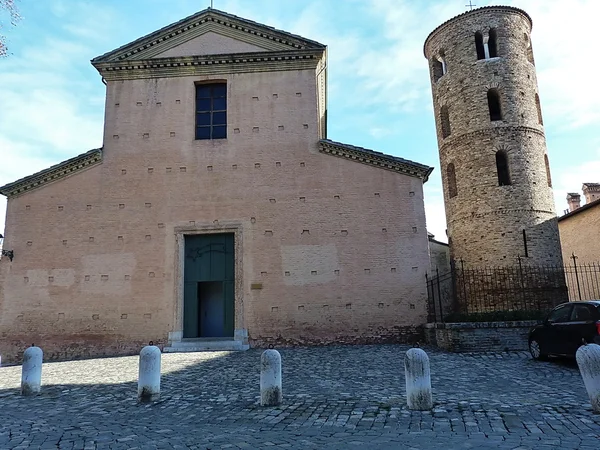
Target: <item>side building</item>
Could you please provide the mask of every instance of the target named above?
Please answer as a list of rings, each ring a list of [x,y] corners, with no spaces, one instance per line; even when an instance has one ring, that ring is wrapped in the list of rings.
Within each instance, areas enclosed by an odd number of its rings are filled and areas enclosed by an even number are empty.
[[[33,341],[43,347],[49,359],[134,353],[151,340],[170,351],[206,348],[238,349],[270,345],[379,342],[409,342],[419,338],[419,326],[427,320],[425,274],[430,269],[422,187],[432,169],[422,164],[327,139],[327,50],[320,43],[209,8],[92,60],[107,87],[103,146],[0,188],[8,200],[4,247],[15,256],[0,260],[0,355],[12,361]]]

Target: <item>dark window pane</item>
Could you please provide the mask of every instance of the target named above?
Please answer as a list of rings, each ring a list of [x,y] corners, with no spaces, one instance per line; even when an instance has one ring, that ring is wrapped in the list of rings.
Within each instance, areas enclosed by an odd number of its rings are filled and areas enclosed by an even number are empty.
[[[226,84],[220,84],[216,85],[213,85],[213,97],[225,97],[226,95]]]
[[[572,309],[571,305],[566,305],[555,310],[551,312],[548,317],[548,321],[552,323],[561,322],[565,322],[569,320],[570,314]]]
[[[227,102],[226,98],[217,98],[213,99],[213,110],[226,110]]]
[[[196,139],[210,139],[210,127],[197,127],[196,132]]]
[[[207,125],[211,125],[210,116],[211,118],[211,114],[212,113],[209,112],[205,113],[198,113],[197,116],[196,126]]]
[[[214,112],[213,115],[213,125],[224,125],[227,123],[226,120],[226,112]]]
[[[226,138],[226,126],[217,126],[213,127],[213,139],[219,139]]]
[[[210,111],[211,109],[211,101],[210,97],[205,99],[198,99],[197,101],[197,105],[196,107],[197,111]]]
[[[212,95],[210,93],[211,89],[211,85],[197,85],[196,90],[197,98],[208,98]]]

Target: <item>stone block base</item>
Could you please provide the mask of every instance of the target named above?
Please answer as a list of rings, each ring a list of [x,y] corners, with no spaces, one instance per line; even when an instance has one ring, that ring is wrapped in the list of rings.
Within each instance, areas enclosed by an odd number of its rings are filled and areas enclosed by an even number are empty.
[[[539,322],[535,321],[511,321],[509,322],[475,322],[453,323],[431,323],[425,324],[424,329],[425,338],[428,345],[432,345],[451,352],[488,352],[521,351],[528,350],[528,332]]]

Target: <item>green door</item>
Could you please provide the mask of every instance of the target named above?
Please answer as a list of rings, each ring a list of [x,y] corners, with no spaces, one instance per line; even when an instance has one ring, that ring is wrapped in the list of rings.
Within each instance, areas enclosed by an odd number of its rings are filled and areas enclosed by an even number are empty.
[[[232,337],[234,328],[234,234],[205,234],[185,236],[184,289],[184,338],[209,337]]]

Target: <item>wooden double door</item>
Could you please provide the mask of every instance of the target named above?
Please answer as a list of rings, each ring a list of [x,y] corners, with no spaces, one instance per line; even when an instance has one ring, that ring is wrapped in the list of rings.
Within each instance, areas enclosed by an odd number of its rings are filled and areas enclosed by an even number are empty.
[[[233,337],[234,327],[234,234],[213,234],[185,235],[184,290],[184,323],[183,338],[212,337]]]

